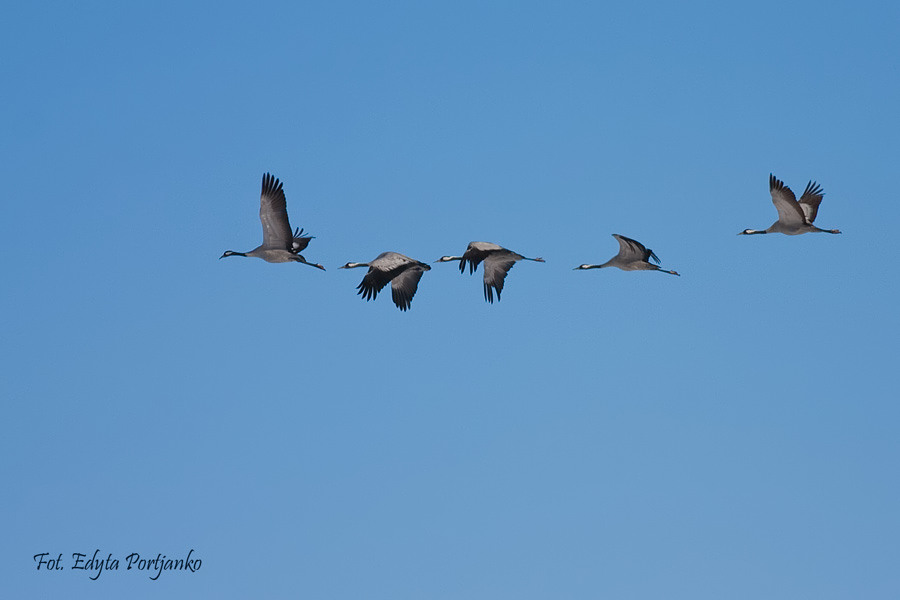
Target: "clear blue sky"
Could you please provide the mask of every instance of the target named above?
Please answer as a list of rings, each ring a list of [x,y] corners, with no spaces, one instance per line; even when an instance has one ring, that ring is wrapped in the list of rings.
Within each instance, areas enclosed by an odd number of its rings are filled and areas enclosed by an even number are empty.
[[[10,597],[126,598],[494,599],[498,598],[893,599],[900,597],[900,504],[898,419],[897,165],[900,158],[898,5],[888,2],[623,3],[567,2],[329,2],[310,3],[19,3],[0,9],[3,286],[0,296],[2,372],[0,585]],[[400,313],[386,295],[366,304],[355,293],[363,272],[335,268],[391,249],[430,262],[475,240],[491,241],[548,262],[517,264],[497,305],[483,302],[481,280],[440,263],[424,275],[410,312]],[[304,255],[329,270],[218,256],[259,244],[259,179],[268,170],[283,181],[292,222],[317,236]],[[816,222],[844,235],[736,236],[743,228],[767,228],[776,218],[766,183],[771,171],[799,193],[812,178],[827,192]],[[618,249],[613,232],[640,239],[683,277],[612,270],[575,272],[574,265],[608,260]],[[166,572],[156,581],[124,569],[126,555],[182,557],[191,549],[203,565],[197,573]],[[71,567],[74,554],[97,550],[124,563],[95,581]],[[36,571],[33,554],[63,554],[63,571]]]

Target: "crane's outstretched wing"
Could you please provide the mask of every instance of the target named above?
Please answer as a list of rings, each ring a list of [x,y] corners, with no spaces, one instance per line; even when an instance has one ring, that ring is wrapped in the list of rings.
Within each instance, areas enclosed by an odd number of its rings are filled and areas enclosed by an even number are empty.
[[[263,231],[263,248],[292,249],[293,237],[286,208],[286,201],[282,184],[278,179],[268,173],[263,175],[259,215]]]
[[[509,271],[522,256],[507,250],[503,252],[491,254],[484,262],[484,294],[486,302],[493,303],[493,291],[496,290],[497,300],[499,303],[505,279]]]
[[[773,203],[777,210],[779,216],[779,220],[784,226],[793,227],[799,226],[807,222],[804,212],[797,201],[792,190],[770,173],[770,191]]]
[[[358,295],[362,295],[367,300],[375,299],[380,291],[391,281],[391,277],[390,273],[382,271],[370,266],[369,270],[357,287],[358,291]]]
[[[822,187],[818,185],[815,181],[810,181],[807,185],[805,190],[799,201],[799,205],[804,215],[806,220],[809,224],[813,223],[816,217],[818,208],[823,198],[824,194]]]
[[[658,264],[660,261],[653,251],[648,249],[641,243],[633,239],[617,234],[613,234],[613,237],[616,238],[620,245],[620,250],[618,256],[627,262],[641,261],[648,262],[651,257]]]
[[[430,266],[423,264],[414,264],[404,270],[391,280],[392,296],[393,302],[401,311],[405,311],[409,309],[413,298],[417,290],[418,284],[423,274],[426,270],[430,270]]]

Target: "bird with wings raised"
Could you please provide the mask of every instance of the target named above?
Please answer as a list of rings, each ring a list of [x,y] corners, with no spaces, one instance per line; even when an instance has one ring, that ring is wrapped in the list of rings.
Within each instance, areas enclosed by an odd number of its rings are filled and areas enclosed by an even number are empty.
[[[263,231],[263,243],[252,251],[244,252],[226,251],[220,258],[232,256],[257,257],[271,263],[298,262],[324,270],[322,265],[308,262],[300,253],[307,247],[313,236],[303,236],[303,230],[298,228],[292,232],[286,208],[286,200],[282,183],[269,173],[264,173],[262,181],[259,216]]]
[[[770,174],[769,185],[772,201],[778,213],[778,220],[765,230],[744,229],[739,235],[775,233],[782,233],[786,235],[797,235],[810,232],[824,232],[834,234],[842,233],[837,229],[822,229],[812,224],[816,218],[818,209],[824,195],[823,188],[814,181],[808,183],[798,202],[792,190],[772,174]]]

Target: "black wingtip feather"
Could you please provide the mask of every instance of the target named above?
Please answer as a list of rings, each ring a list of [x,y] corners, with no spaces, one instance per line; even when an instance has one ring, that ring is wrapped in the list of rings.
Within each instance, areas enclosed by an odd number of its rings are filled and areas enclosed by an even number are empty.
[[[485,300],[489,303],[494,304],[494,293],[496,289],[497,300],[499,303],[500,299],[501,290],[490,284],[486,283],[484,285],[484,292]]]
[[[360,295],[367,301],[375,299],[377,296],[378,291],[373,287],[367,286],[365,282],[361,282],[357,287],[358,291],[358,295]]]
[[[784,183],[780,180],[770,173],[769,185],[770,191],[776,190],[780,190],[784,188]]]

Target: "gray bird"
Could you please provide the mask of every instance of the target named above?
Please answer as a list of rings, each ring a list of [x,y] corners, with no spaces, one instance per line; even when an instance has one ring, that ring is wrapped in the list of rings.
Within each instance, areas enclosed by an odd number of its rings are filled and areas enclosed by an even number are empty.
[[[362,295],[367,301],[375,299],[380,291],[390,282],[393,302],[402,312],[409,309],[419,282],[424,272],[432,269],[429,265],[395,252],[384,252],[368,263],[349,262],[338,268],[345,269],[361,267],[369,267],[368,271],[361,282],[357,287],[358,295]]]
[[[313,236],[303,236],[303,229],[297,229],[292,233],[286,208],[286,201],[282,184],[278,179],[268,173],[263,175],[259,217],[262,225],[263,233],[263,244],[254,249],[244,253],[228,250],[220,258],[232,256],[257,257],[271,263],[298,262],[324,270],[322,265],[309,262],[300,254],[308,245]]]
[[[837,229],[822,229],[813,225],[820,204],[824,194],[821,187],[815,181],[810,181],[798,202],[792,190],[770,173],[769,184],[772,201],[778,211],[778,220],[765,230],[744,229],[739,235],[781,233],[788,235],[797,235],[809,232],[824,232],[834,234],[842,233]]]
[[[573,270],[583,270],[608,267],[616,267],[625,271],[644,270],[653,270],[680,276],[677,272],[663,269],[648,261],[651,259],[659,264],[659,259],[652,250],[648,249],[642,244],[634,240],[618,234],[611,234],[619,241],[620,247],[619,253],[603,264],[582,264]]]
[[[499,302],[505,279],[509,271],[518,260],[527,260],[537,262],[545,262],[543,258],[528,258],[493,243],[485,242],[470,242],[463,256],[442,256],[437,262],[460,261],[460,273],[464,272],[466,264],[469,265],[470,275],[474,273],[480,263],[484,261],[484,297],[487,302],[493,303],[493,291],[496,290],[497,300]]]

